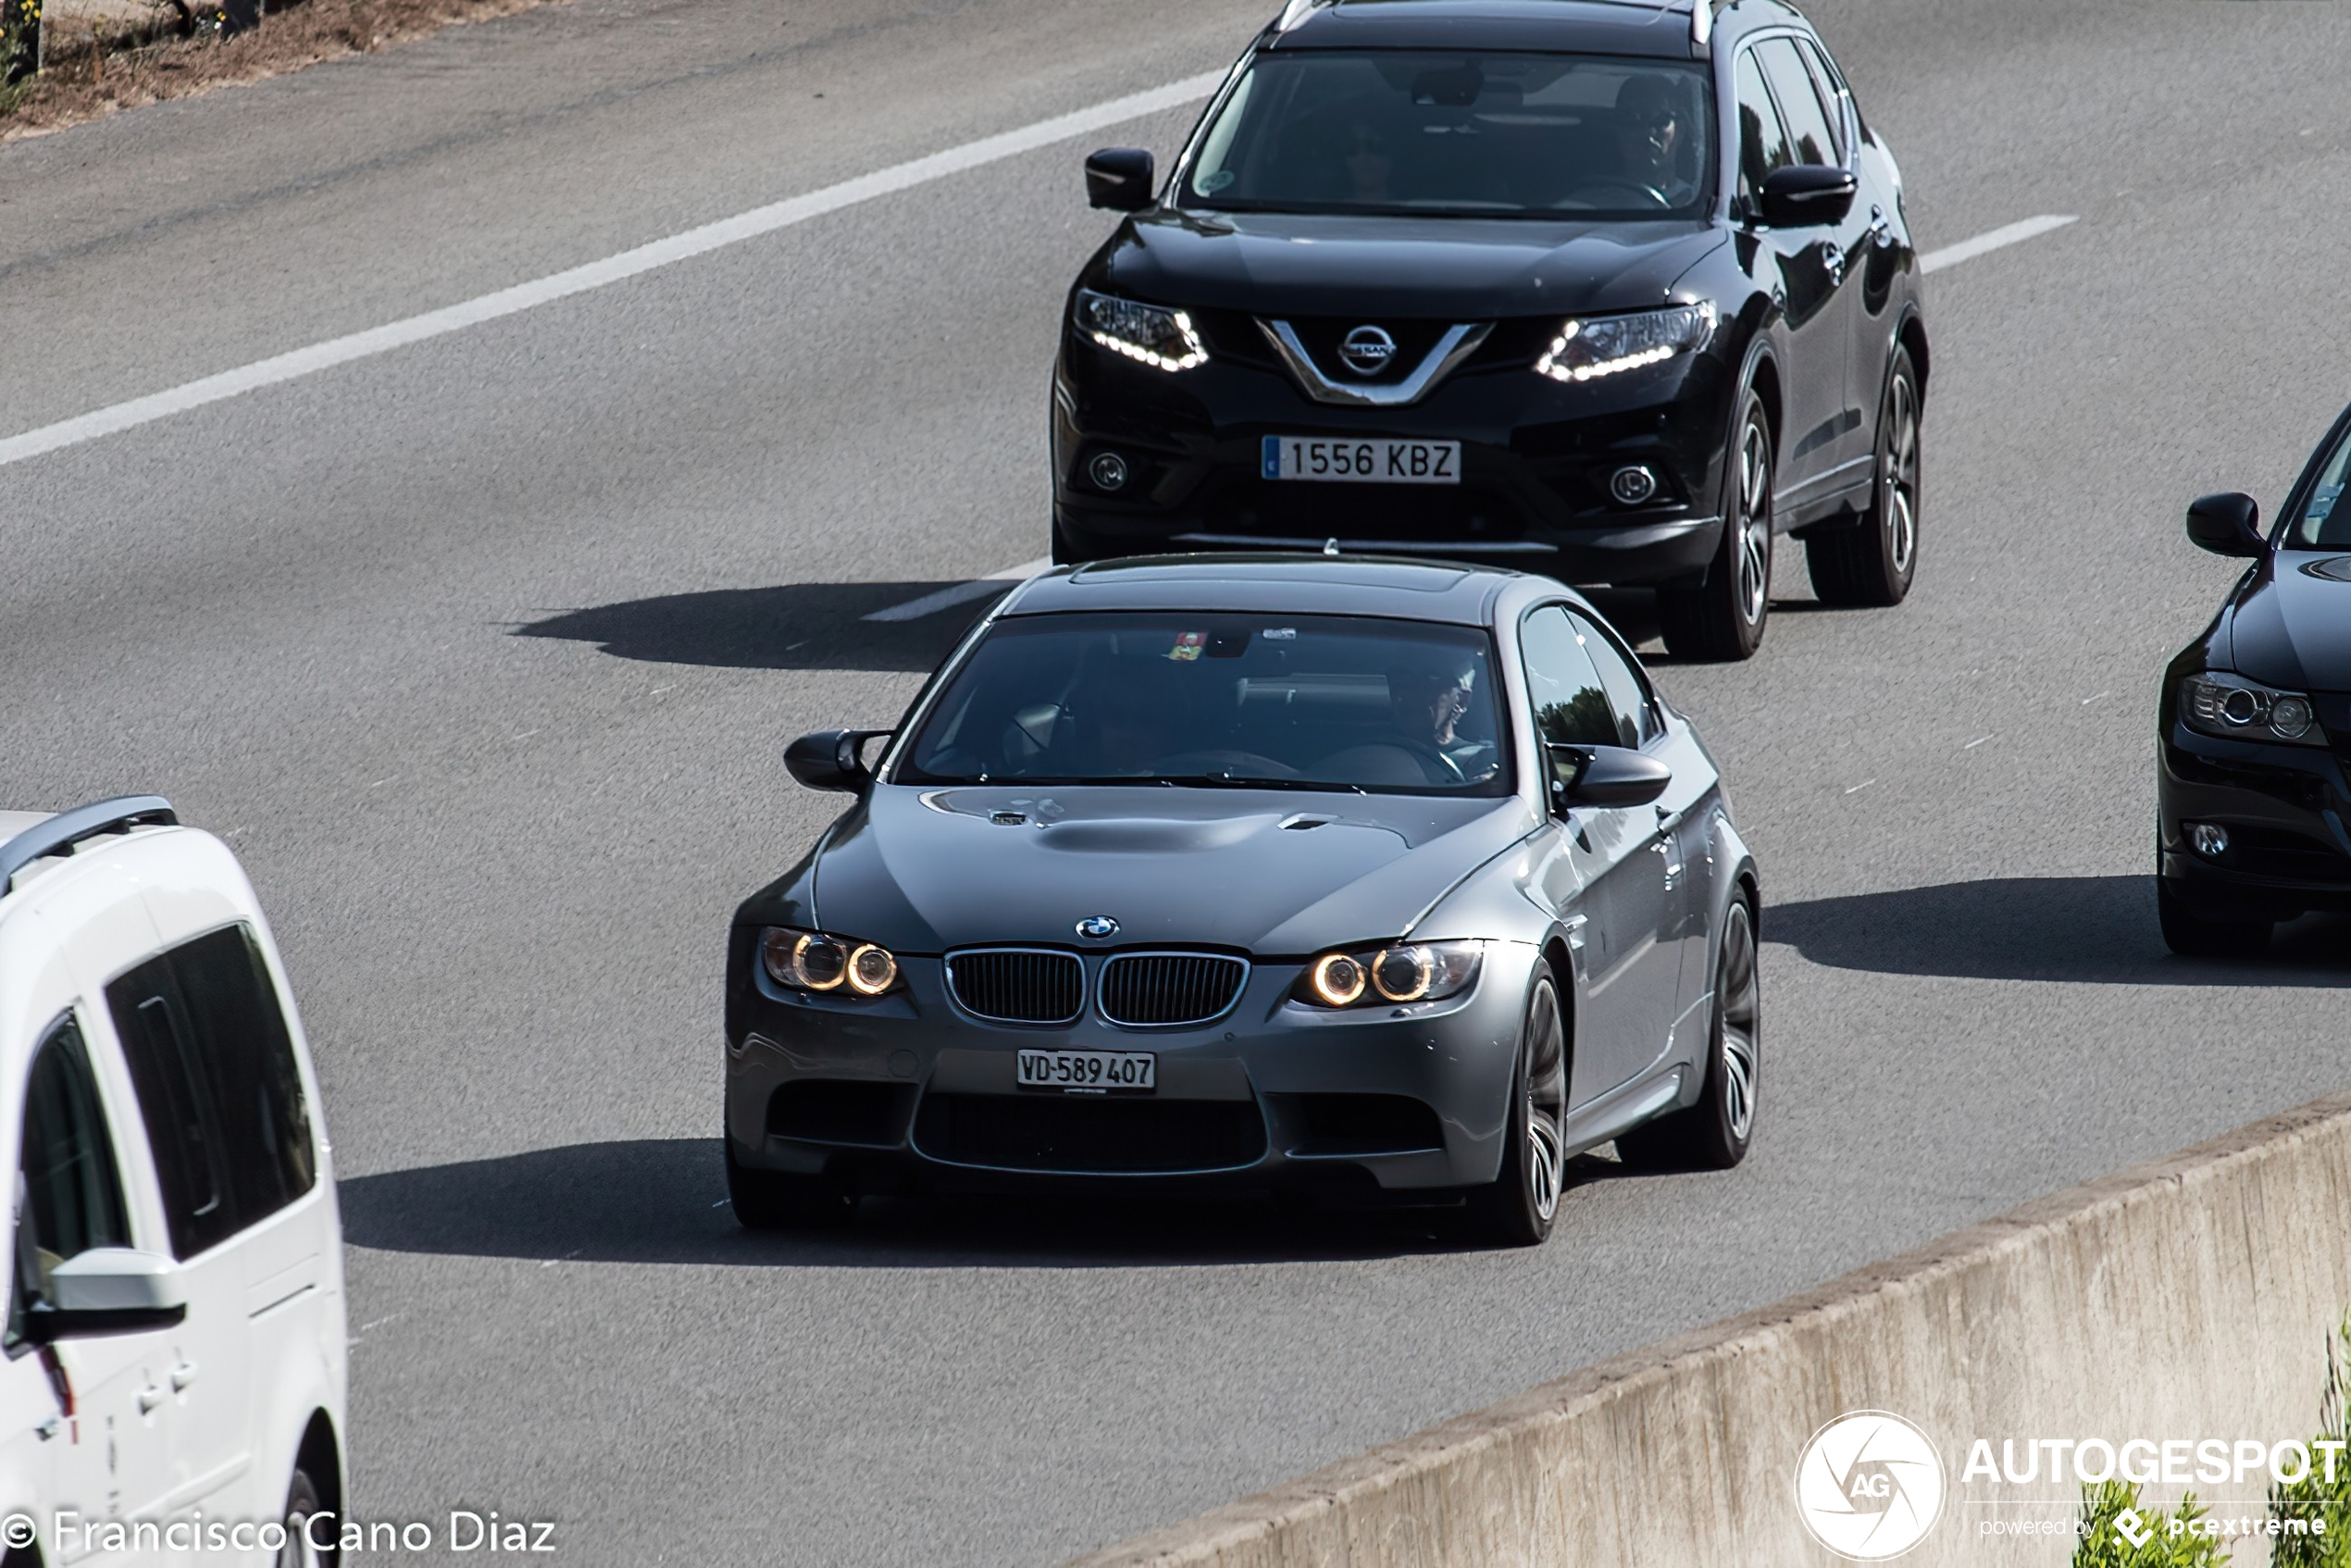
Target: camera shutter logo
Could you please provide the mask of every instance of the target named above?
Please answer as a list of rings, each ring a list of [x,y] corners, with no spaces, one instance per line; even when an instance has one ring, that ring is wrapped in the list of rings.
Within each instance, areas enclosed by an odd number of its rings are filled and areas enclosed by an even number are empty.
[[[1944,1500],[1946,1475],[1938,1453],[1925,1435],[1908,1420],[1883,1411],[1858,1411],[1839,1416],[1815,1432],[1799,1459],[1795,1478],[1798,1513],[1810,1534],[1830,1551],[1854,1562],[1880,1562],[1902,1555],[1922,1539],[1936,1521]]]

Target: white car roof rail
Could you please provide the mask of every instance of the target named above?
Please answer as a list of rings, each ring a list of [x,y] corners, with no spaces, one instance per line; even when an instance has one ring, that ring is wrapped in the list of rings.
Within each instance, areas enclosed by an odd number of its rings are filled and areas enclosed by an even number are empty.
[[[157,795],[118,797],[98,802],[51,816],[0,843],[0,896],[6,896],[17,876],[34,861],[67,852],[86,840],[106,834],[125,833],[140,826],[176,826],[180,820],[170,802]]]

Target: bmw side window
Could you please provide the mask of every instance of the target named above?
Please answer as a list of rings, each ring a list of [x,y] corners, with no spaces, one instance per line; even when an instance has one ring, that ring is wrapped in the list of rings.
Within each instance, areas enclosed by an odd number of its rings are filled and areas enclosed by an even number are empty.
[[[37,1052],[28,1080],[15,1208],[13,1281],[4,1341],[10,1350],[24,1341],[26,1311],[47,1299],[50,1276],[59,1264],[93,1248],[129,1245],[129,1229],[118,1165],[90,1063],[78,1027],[69,1017],[55,1027]]]
[[[1761,184],[1771,171],[1793,163],[1783,124],[1771,97],[1753,50],[1741,52],[1735,69],[1735,106],[1739,122],[1739,163],[1738,195],[1743,212],[1750,215],[1759,210]]]
[[[2351,543],[2351,507],[2341,504],[2346,482],[2351,482],[2351,439],[2346,439],[2325,465],[2310,494],[2297,526],[2296,543],[2309,547],[2336,548]]]
[[[1661,730],[1645,681],[1615,641],[1585,616],[1570,611],[1570,619],[1604,687],[1621,740],[1614,743],[1636,749]]]
[[[1832,116],[1822,104],[1792,39],[1779,36],[1758,44],[1752,54],[1760,60],[1782,115],[1793,157],[1797,164],[1839,166],[1844,162],[1838,139],[1832,128]]]
[[[1586,745],[1627,745],[1600,676],[1581,636],[1561,606],[1550,605],[1533,611],[1522,625],[1521,643],[1530,703],[1541,740],[1547,744]]]

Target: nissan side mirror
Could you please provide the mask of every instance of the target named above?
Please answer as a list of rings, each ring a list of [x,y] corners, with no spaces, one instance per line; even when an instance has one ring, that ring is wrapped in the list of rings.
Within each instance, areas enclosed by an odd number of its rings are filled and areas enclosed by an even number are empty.
[[[1621,747],[1553,744],[1547,748],[1551,762],[1553,803],[1558,808],[1619,808],[1649,804],[1660,798],[1671,783],[1672,772],[1665,764],[1635,750]]]
[[[2240,492],[2221,492],[2201,496],[2191,504],[2186,513],[2185,528],[2188,538],[2202,549],[2220,555],[2235,557],[2259,557],[2268,547],[2258,529],[2258,506],[2254,498]]]
[[[37,1343],[140,1332],[177,1326],[186,1316],[185,1279],[177,1262],[158,1254],[128,1248],[92,1248],[56,1265],[46,1281],[44,1300],[32,1303],[24,1313],[26,1337]]]
[[[1851,208],[1857,193],[1857,180],[1849,170],[1829,165],[1795,165],[1775,169],[1767,176],[1760,190],[1760,219],[1767,227],[1786,228],[1828,225],[1841,222]]]
[[[1113,148],[1095,151],[1085,159],[1085,174],[1089,205],[1094,207],[1128,212],[1140,211],[1151,205],[1154,182],[1154,157],[1147,149]]]
[[[794,778],[808,789],[861,792],[873,779],[873,771],[863,757],[865,742],[892,733],[885,730],[827,730],[805,735],[791,742],[785,750],[785,765]]]

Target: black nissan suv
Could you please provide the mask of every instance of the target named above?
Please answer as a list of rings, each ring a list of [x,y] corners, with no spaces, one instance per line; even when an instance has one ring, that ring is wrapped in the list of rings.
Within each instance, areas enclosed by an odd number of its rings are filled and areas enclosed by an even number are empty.
[[[1070,294],[1052,392],[1053,558],[1065,563],[1182,550],[1314,549],[1475,559],[1593,584],[1655,585],[1668,648],[1682,656],[1745,658],[1761,640],[1774,535],[1804,538],[1816,591],[1834,604],[1895,604],[1916,570],[1921,411],[1929,359],[1898,170],[1810,24],[1780,0],[1651,4],[1624,0],[1296,0],[1257,38],[1215,94],[1161,190],[1148,152],[1112,148],[1087,160],[1091,200],[1129,214],[1085,267]]]

